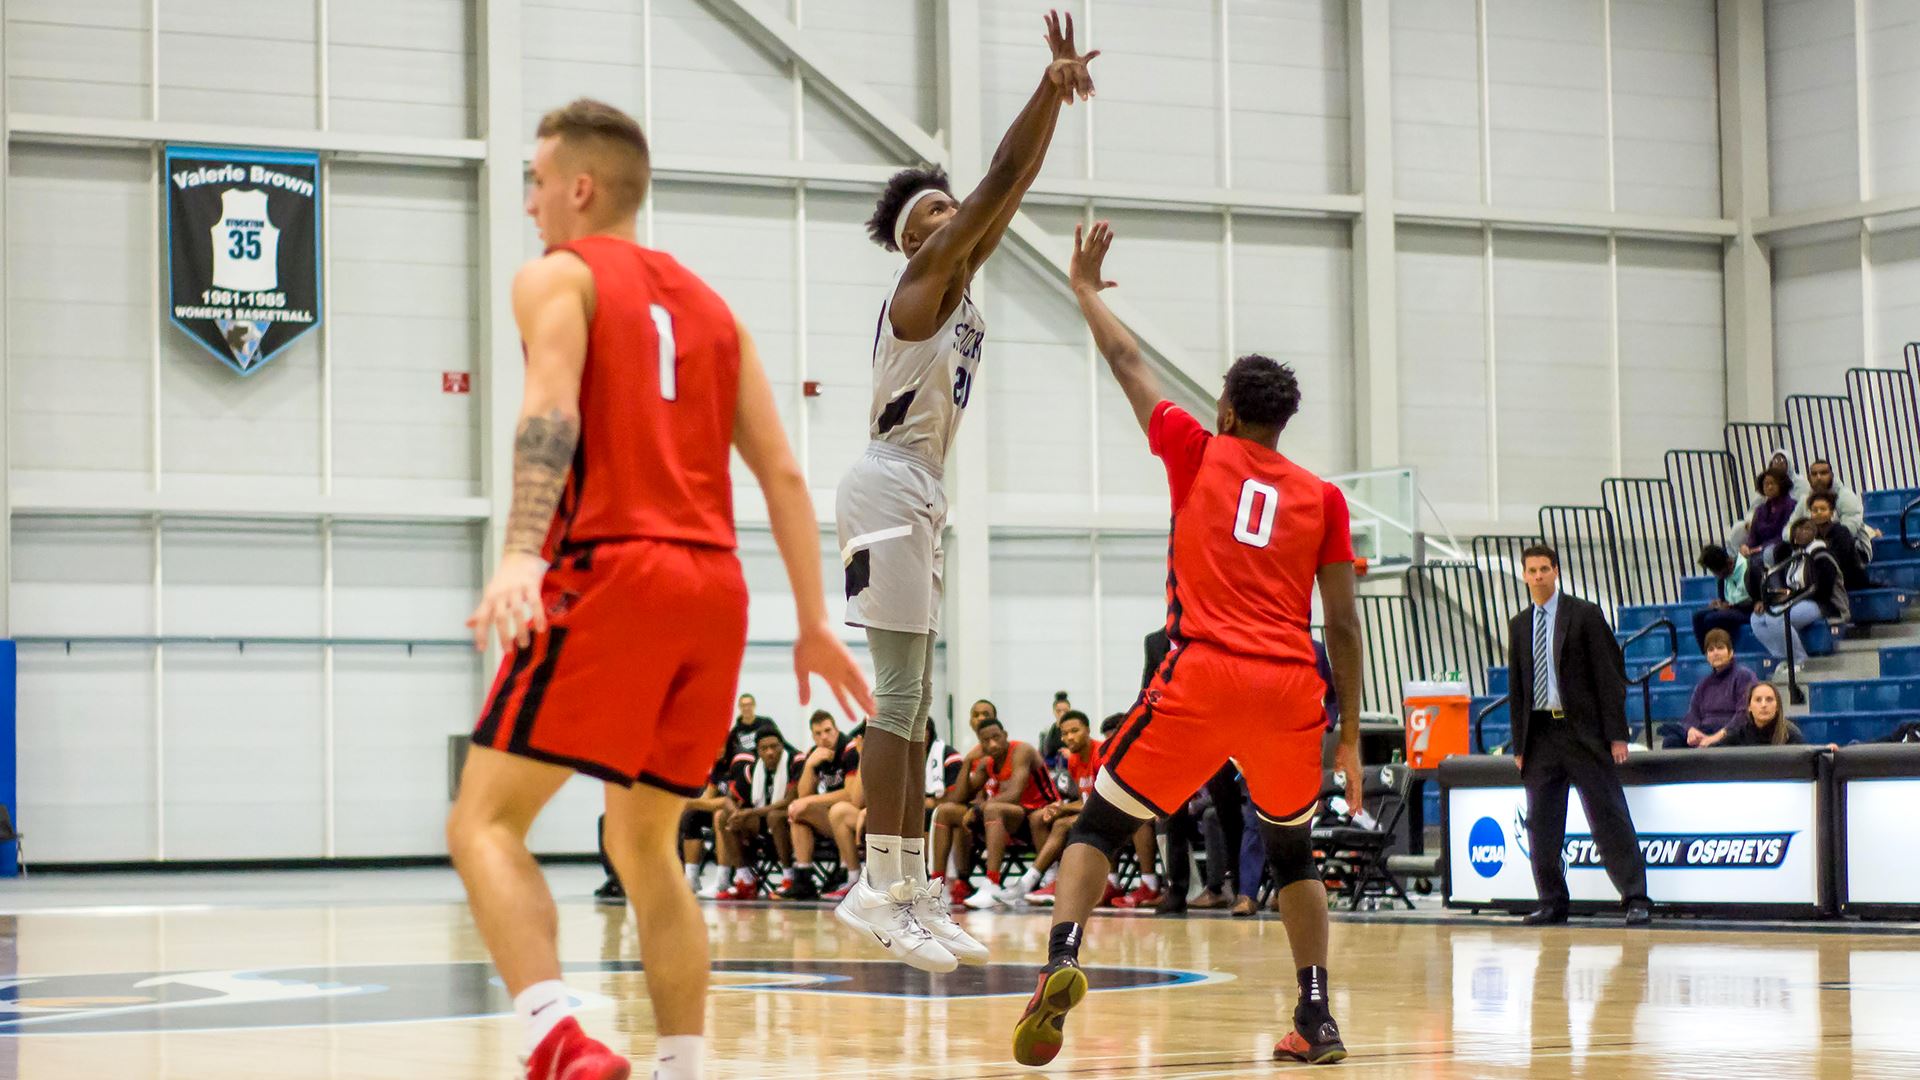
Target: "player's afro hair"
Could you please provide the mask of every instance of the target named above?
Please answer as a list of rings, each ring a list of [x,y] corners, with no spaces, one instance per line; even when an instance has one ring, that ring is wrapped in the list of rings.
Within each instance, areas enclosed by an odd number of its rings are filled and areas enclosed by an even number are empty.
[[[1256,426],[1282,430],[1300,408],[1301,392],[1293,368],[1260,354],[1248,354],[1235,361],[1225,377],[1225,398],[1241,421]]]
[[[932,165],[901,170],[891,178],[877,201],[874,213],[867,223],[867,231],[874,242],[890,252],[899,250],[894,238],[895,226],[899,213],[913,195],[926,188],[933,188],[952,196],[952,191],[948,177],[943,167]]]

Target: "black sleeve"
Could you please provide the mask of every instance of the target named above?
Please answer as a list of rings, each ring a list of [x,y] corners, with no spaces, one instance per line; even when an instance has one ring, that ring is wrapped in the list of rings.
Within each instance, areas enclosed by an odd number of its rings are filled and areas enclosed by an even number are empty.
[[[1839,577],[1837,562],[1829,552],[1823,552],[1818,556],[1811,559],[1810,573],[1814,583],[1811,597],[1825,615],[1831,616],[1837,613],[1838,609],[1835,595]]]
[[[1164,661],[1170,649],[1170,639],[1164,628],[1147,635],[1145,642],[1145,665],[1140,686],[1144,689],[1150,684],[1154,675]]]
[[[963,756],[956,750],[949,748],[943,766],[943,777],[946,790],[951,790],[958,781],[960,777],[963,765]]]
[[[1602,733],[1609,742],[1628,742],[1629,734],[1625,715],[1626,695],[1624,659],[1618,642],[1602,611],[1597,606],[1583,605],[1589,643],[1589,653]]]
[[[860,754],[858,750],[850,746],[842,752],[840,759],[844,776],[850,776],[859,771]]]
[[[745,762],[735,762],[728,771],[724,792],[743,806],[750,804],[751,786],[750,781],[751,759]]]

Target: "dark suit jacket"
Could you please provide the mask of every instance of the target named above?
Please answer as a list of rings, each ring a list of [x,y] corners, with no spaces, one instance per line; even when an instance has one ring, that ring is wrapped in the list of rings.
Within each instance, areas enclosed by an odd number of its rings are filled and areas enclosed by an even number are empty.
[[[1561,701],[1569,728],[1585,744],[1602,754],[1609,753],[1609,743],[1629,740],[1625,714],[1626,690],[1623,655],[1612,630],[1599,606],[1561,592],[1553,634],[1554,663],[1559,679]],[[1509,622],[1510,712],[1515,752],[1524,756],[1528,751],[1528,727],[1533,698],[1533,607],[1531,603]]]

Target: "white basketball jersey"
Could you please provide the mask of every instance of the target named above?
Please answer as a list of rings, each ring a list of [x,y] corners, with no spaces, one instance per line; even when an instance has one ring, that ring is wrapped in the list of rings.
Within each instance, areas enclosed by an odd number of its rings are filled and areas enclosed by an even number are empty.
[[[277,249],[280,231],[269,222],[267,211],[267,192],[259,190],[228,189],[222,195],[223,218],[212,227],[214,260],[213,287],[244,292],[270,291],[277,288]]]
[[[873,354],[874,388],[870,420],[870,437],[912,451],[929,461],[937,471],[942,467],[972,392],[975,374],[980,363],[985,331],[984,317],[967,295],[937,332],[922,342],[905,342],[894,335],[890,315],[892,298],[905,266],[896,275],[879,317]]]

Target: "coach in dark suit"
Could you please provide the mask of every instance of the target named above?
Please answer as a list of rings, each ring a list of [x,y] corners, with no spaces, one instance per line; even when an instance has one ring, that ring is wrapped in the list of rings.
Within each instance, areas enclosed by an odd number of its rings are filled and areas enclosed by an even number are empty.
[[[1523,553],[1524,575],[1533,603],[1510,622],[1510,705],[1514,750],[1528,796],[1530,855],[1541,906],[1524,919],[1529,926],[1565,922],[1570,900],[1562,864],[1569,785],[1578,790],[1607,872],[1625,902],[1628,926],[1650,922],[1644,861],[1615,766],[1627,760],[1626,689],[1622,653],[1603,612],[1594,604],[1559,592],[1559,559],[1553,547],[1535,544]]]

